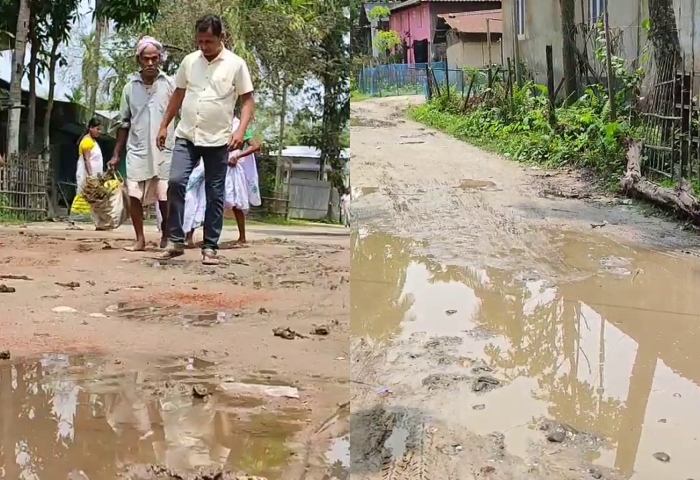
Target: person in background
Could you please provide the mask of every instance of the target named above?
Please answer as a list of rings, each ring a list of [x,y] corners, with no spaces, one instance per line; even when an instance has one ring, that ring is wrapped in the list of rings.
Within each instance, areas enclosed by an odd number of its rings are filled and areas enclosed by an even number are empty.
[[[254,90],[248,67],[243,59],[226,49],[222,42],[223,30],[222,20],[217,16],[207,15],[196,23],[196,39],[198,50],[188,55],[183,59],[175,79],[176,89],[172,97],[158,134],[158,144],[161,149],[165,148],[168,127],[180,110],[180,120],[177,129],[169,182],[168,195],[169,217],[167,223],[168,246],[161,258],[168,259],[184,255],[186,235],[183,228],[187,184],[193,169],[202,160],[204,164],[207,205],[204,221],[204,240],[202,250],[203,263],[209,265],[218,264],[217,251],[223,225],[225,186],[229,152],[242,148],[246,129],[252,120],[255,108]],[[235,107],[239,99],[241,103],[240,126],[231,134]]]
[[[188,182],[186,194],[184,219],[183,222],[183,229],[186,233],[186,248],[195,248],[194,234],[197,228],[199,228],[203,223],[206,210],[206,196],[204,179],[205,175],[203,162],[200,161],[198,165],[193,171]]]
[[[88,122],[87,131],[80,140],[78,148],[79,154],[76,171],[77,194],[81,193],[86,180],[89,178],[103,173],[103,155],[97,140],[102,132],[101,122],[97,118],[93,118]]]
[[[350,223],[351,209],[350,210],[351,202],[351,188],[347,187],[341,197],[340,204],[341,202],[341,210],[344,222],[344,227],[350,227]]]
[[[116,170],[126,147],[126,183],[130,200],[130,213],[136,237],[134,245],[125,248],[130,251],[144,251],[146,247],[144,228],[144,206],[157,203],[161,221],[161,238],[160,247],[165,248],[167,241],[165,225],[168,217],[167,200],[168,183],[174,138],[174,126],[169,126],[166,130],[166,136],[162,149],[158,148],[156,140],[165,113],[175,88],[175,82],[160,69],[164,56],[164,49],[161,43],[149,36],[143,36],[136,46],[136,59],[140,68],[140,72],[131,76],[122,91],[120,110],[120,126],[114,151],[109,166]]]
[[[254,155],[261,150],[261,144],[254,139],[253,128],[249,127],[245,132],[243,150],[237,150],[230,153],[229,158],[229,164],[226,181],[225,207],[233,210],[239,233],[239,238],[236,245],[241,248],[247,245],[245,226],[246,217],[251,205],[260,206],[259,190],[257,176],[257,169]],[[238,127],[240,122],[238,118],[234,118],[233,127],[234,132]]]
[[[226,178],[225,199],[225,208],[232,208],[239,232],[239,238],[236,244],[237,247],[242,247],[247,245],[245,229],[245,222],[250,206],[259,206],[261,202],[259,191],[257,167],[254,154],[260,151],[262,145],[253,137],[253,127],[248,127],[244,139],[245,143],[243,150],[237,150],[229,153],[229,165]],[[201,221],[196,220],[201,210],[206,208],[206,201],[204,188],[193,182],[193,178],[199,178],[198,171],[202,168],[201,164],[193,171],[187,188],[184,226],[188,248],[193,248],[195,244],[194,238],[195,230],[201,225]],[[240,120],[235,116],[232,128],[233,131],[237,130]]]

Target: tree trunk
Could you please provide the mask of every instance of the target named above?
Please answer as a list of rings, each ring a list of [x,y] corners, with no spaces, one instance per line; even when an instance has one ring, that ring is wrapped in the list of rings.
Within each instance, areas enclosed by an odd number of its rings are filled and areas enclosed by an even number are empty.
[[[55,207],[57,204],[57,191],[55,179],[55,173],[57,169],[53,165],[51,153],[51,146],[50,139],[52,111],[54,106],[55,86],[55,82],[58,54],[57,50],[60,44],[59,40],[53,39],[49,62],[49,83],[47,104],[43,124],[43,150],[42,154],[43,164],[48,176],[47,181],[51,193],[48,204],[48,213],[50,218],[55,217]]]
[[[29,0],[20,0],[15,37],[15,50],[14,48],[10,85],[10,110],[8,118],[8,139],[7,154],[8,158],[19,153],[22,97],[22,91],[21,86],[24,69],[24,62],[30,16]]]
[[[34,21],[31,21],[29,30],[28,39],[31,45],[28,77],[29,81],[28,115],[27,118],[27,150],[32,152],[35,142],[37,92],[36,91],[38,60],[38,56],[41,46],[38,41]],[[36,6],[32,5],[32,12]],[[33,12],[31,17],[34,17]]]
[[[648,0],[650,27],[649,38],[653,47],[653,56],[656,67],[656,82],[665,82],[673,79],[677,68],[681,61],[681,52],[677,26],[673,4],[673,0]]]
[[[282,169],[283,162],[282,159],[282,150],[284,146],[284,130],[286,121],[288,88],[287,84],[283,80],[280,108],[280,120],[278,148],[276,182],[276,189],[278,189],[281,183]]]
[[[642,143],[638,141],[632,141],[627,153],[627,170],[621,181],[621,188],[627,196],[641,198],[673,212],[682,218],[688,218],[696,225],[700,225],[700,203],[693,193],[692,186],[683,178],[678,187],[674,189],[660,186],[649,181],[641,175],[641,162],[643,147]]]
[[[564,38],[562,52],[564,82],[566,97],[566,103],[570,104],[577,100],[578,95],[576,45],[575,6],[575,0],[560,0],[560,4],[562,28],[562,34]]]
[[[101,59],[101,43],[103,32],[105,25],[104,21],[98,17],[96,23],[95,35],[93,48],[94,50],[92,55],[94,64],[90,66],[91,72],[89,82],[89,101],[88,108],[91,115],[94,115],[97,104],[97,95],[99,88],[99,74]],[[99,12],[99,6],[102,0],[96,0],[95,10]]]

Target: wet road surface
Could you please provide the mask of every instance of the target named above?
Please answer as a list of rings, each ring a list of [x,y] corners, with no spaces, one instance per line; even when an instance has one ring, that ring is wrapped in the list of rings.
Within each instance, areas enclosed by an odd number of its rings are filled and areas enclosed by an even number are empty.
[[[396,103],[372,101],[357,104],[353,115],[394,122],[394,128],[352,128],[356,222],[352,239],[351,294],[351,328],[354,341],[351,461],[353,477],[406,479],[433,478],[630,478],[636,480],[697,478],[700,419],[700,364],[697,348],[700,332],[700,262],[692,243],[674,224],[646,218],[624,205],[540,199],[525,175],[509,163],[434,133],[427,145],[400,145],[399,139],[425,131],[418,125],[397,120]],[[574,212],[562,220],[561,210]],[[440,150],[441,157],[425,155]]]

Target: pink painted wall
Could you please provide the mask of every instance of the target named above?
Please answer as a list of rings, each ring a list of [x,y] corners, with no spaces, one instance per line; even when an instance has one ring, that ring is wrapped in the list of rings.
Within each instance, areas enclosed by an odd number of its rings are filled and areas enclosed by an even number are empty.
[[[430,3],[421,3],[421,4],[392,13],[389,24],[391,30],[396,31],[399,35],[409,46],[408,57],[408,64],[415,64],[412,46],[413,41],[427,40],[433,40],[430,38],[431,26]]]

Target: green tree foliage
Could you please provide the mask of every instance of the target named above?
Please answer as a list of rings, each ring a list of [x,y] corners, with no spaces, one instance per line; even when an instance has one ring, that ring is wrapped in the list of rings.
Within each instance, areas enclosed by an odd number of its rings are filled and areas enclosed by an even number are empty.
[[[319,17],[328,27],[314,47],[314,57],[313,70],[314,76],[320,80],[323,88],[314,94],[322,107],[318,127],[314,129],[313,134],[306,136],[306,144],[318,148],[321,152],[321,174],[325,176],[325,166],[330,164],[332,172],[330,179],[339,190],[343,188],[342,172],[344,163],[341,158],[343,132],[348,128],[350,113],[350,54],[349,35],[351,20],[346,4],[337,0],[321,0],[319,7]]]

